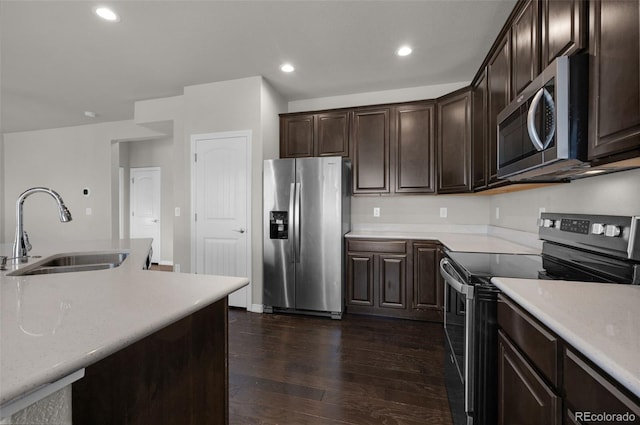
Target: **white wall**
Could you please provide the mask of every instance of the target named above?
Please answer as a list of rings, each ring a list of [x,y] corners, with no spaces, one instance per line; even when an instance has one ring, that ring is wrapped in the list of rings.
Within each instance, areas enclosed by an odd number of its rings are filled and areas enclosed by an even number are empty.
[[[164,264],[173,264],[173,238],[174,194],[173,190],[174,184],[173,159],[173,137],[167,138],[139,141],[123,142],[120,145],[127,145],[129,154],[128,161],[129,168],[148,167],[160,167],[161,171],[161,246],[160,250],[161,256],[160,261]],[[129,208],[125,210],[127,218]],[[126,187],[130,185],[125,182]],[[128,177],[126,182],[130,181]]]
[[[5,191],[6,177],[4,171],[5,156],[4,149],[4,135],[0,133],[0,244],[8,242],[8,239],[5,238],[5,229],[4,231],[5,223]]]
[[[419,195],[415,196],[382,196],[378,197],[358,196],[352,198],[351,209],[352,225],[387,224],[447,224],[486,225],[489,221],[489,210],[490,200],[488,196],[470,195],[463,195],[459,196],[453,195]],[[443,207],[447,207],[447,218],[441,218],[439,210]],[[373,217],[373,207],[380,207],[380,217]]]
[[[117,184],[119,159],[116,140],[151,137],[158,137],[157,133],[135,125],[131,120],[108,123],[26,132],[4,134],[6,160],[3,178],[5,182],[4,229],[5,241],[12,241],[15,224],[14,204],[19,194],[30,187],[41,186],[53,188],[62,196],[73,217],[70,223],[60,223],[55,202],[46,195],[36,194],[26,200],[24,210],[25,227],[29,233],[35,252],[39,240],[63,239],[74,240],[105,239],[118,234],[118,188]],[[83,197],[81,190],[86,187],[91,189],[91,197]],[[92,214],[86,215],[86,208],[91,208]]]
[[[251,157],[252,176],[251,180],[252,190],[251,228],[252,232],[252,292],[253,304],[261,304],[262,296],[262,161],[265,156],[272,157],[278,153],[278,114],[286,111],[286,104],[262,77],[251,77],[242,79],[185,87],[183,96],[178,97],[137,102],[135,109],[135,122],[152,126],[156,121],[173,120],[174,126],[174,206],[181,208],[181,217],[174,217],[174,263],[180,264],[181,271],[189,272],[191,263],[191,189],[190,172],[191,168],[190,143],[192,135],[231,131],[250,130],[252,134]]]
[[[414,101],[419,100],[434,99],[452,92],[463,87],[469,86],[471,82],[460,82],[454,83],[389,90],[374,92],[359,93],[347,95],[308,99],[292,101],[288,103],[288,112],[299,112],[338,108],[363,106],[390,103]]]
[[[490,208],[490,221],[491,225],[532,232],[537,232],[536,222],[539,215],[539,208],[545,208],[547,212],[562,212],[587,213],[613,215],[640,215],[640,170],[633,170],[577,180],[570,183],[506,194],[495,195],[491,197]],[[496,219],[495,209],[499,208],[500,219]]]

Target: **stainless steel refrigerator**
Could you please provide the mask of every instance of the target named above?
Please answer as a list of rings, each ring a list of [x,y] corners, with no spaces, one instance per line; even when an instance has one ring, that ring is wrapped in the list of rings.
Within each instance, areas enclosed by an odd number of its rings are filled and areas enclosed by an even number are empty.
[[[350,229],[350,162],[340,157],[264,160],[263,201],[264,208],[263,261],[264,280],[263,301],[265,312],[284,311],[314,314],[325,314],[337,319],[341,318],[344,305],[344,236]]]

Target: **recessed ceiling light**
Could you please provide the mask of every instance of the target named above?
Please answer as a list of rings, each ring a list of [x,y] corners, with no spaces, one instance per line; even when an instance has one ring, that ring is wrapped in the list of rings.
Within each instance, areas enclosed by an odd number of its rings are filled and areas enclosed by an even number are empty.
[[[95,13],[100,17],[105,20],[112,22],[118,22],[120,21],[120,17],[111,9],[106,7],[99,7],[95,9]]]
[[[280,68],[282,72],[289,73],[293,72],[295,69],[292,64],[286,63],[280,67]]]
[[[412,52],[412,48],[408,46],[402,46],[396,52],[398,56],[407,56],[411,54]]]

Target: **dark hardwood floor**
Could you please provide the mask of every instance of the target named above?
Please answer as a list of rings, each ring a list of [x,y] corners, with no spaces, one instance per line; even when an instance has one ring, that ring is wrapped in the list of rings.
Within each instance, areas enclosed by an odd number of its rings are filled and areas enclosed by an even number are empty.
[[[229,377],[230,424],[277,424],[281,425],[330,424],[383,424],[436,425],[452,423],[444,384],[443,369],[444,353],[442,324],[352,315],[345,315],[341,322],[319,317],[277,314],[254,314],[241,310],[229,309]]]

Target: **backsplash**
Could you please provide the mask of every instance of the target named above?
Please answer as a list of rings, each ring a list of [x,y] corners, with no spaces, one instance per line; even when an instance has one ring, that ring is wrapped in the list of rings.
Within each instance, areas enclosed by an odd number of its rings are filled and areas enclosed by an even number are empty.
[[[358,196],[352,198],[352,226],[366,226],[370,224],[464,225],[489,225],[528,232],[537,233],[537,220],[541,208],[548,212],[567,212],[618,215],[640,215],[640,170],[632,170],[578,180],[568,183],[510,193],[494,195],[477,195]],[[374,217],[373,208],[380,208],[380,217]],[[446,208],[446,217],[441,217],[441,208]]]

